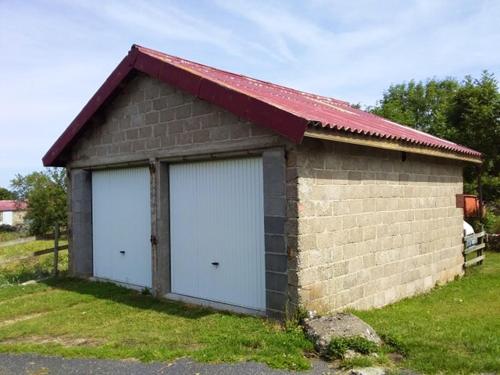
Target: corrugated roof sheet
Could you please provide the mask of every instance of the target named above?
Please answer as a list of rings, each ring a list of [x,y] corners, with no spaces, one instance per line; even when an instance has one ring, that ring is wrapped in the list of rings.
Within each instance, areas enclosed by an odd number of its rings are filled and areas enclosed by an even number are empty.
[[[351,107],[347,102],[301,91],[218,69],[173,56],[143,47],[134,45],[129,54],[116,69],[71,125],[54,145],[44,158],[44,165],[53,165],[60,154],[76,135],[90,117],[107,98],[131,70],[138,70],[189,92],[198,97],[227,109],[239,116],[268,127],[299,144],[308,127],[313,127],[363,135],[376,138],[401,141],[416,145],[439,149],[480,158],[481,153],[466,147],[396,123],[375,115]]]

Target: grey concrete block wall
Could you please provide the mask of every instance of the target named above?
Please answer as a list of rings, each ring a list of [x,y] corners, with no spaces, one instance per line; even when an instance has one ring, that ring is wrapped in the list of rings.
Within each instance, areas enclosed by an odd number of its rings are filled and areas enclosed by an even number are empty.
[[[295,225],[297,236],[289,245],[293,245],[297,270],[297,296],[299,303],[312,310],[329,311],[350,307],[363,309],[382,306],[400,299],[428,290],[437,283],[449,281],[462,272],[462,210],[455,207],[455,195],[462,192],[462,166],[459,162],[410,154],[403,160],[400,152],[396,152],[332,142],[309,140],[298,146],[294,160],[290,161],[297,169],[297,201],[289,210],[290,218],[297,218]]]
[[[239,118],[229,112],[143,74],[138,74],[126,86],[123,90],[101,113],[102,121],[95,121],[79,138],[66,157],[69,168],[100,166],[110,164],[146,161],[156,159],[248,150],[283,145],[287,143],[284,139],[269,129],[255,125]]]
[[[91,172],[80,169],[73,169],[70,173],[70,213],[69,217],[70,235],[69,247],[70,259],[70,271],[74,276],[85,277],[93,276],[92,226],[92,191]]]

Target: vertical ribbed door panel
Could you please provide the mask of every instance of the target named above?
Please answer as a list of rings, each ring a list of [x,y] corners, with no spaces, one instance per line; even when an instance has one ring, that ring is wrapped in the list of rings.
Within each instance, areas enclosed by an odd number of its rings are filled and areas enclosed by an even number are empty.
[[[170,165],[171,279],[173,293],[259,310],[265,310],[265,275],[263,184],[262,158],[241,159],[200,162]]]
[[[149,168],[125,168],[120,169],[96,171],[92,172],[92,207],[94,276],[101,278],[143,287],[151,287],[152,280],[150,235],[151,231],[150,186]]]

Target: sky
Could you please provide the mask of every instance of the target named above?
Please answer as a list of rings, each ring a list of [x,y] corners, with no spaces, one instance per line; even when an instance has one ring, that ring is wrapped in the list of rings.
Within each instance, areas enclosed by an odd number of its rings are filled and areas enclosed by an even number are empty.
[[[500,1],[476,0],[383,0],[341,0],[275,1],[271,0],[153,1],[104,0],[94,1],[58,0],[42,1],[0,0],[0,186],[9,187],[10,181],[17,173],[26,174],[42,168],[41,158],[108,76],[134,43],[216,67],[299,89],[367,106],[376,104],[390,84],[432,78],[479,76],[484,68],[500,77]]]

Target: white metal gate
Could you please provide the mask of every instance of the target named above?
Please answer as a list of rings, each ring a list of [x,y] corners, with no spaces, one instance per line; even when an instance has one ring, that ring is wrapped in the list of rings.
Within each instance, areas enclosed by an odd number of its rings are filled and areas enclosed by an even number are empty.
[[[177,164],[170,165],[171,277],[173,293],[265,311],[265,279],[263,181],[262,158],[241,159]]]
[[[93,256],[94,276],[137,286],[150,287],[152,282],[151,269],[151,247],[150,243],[151,225],[150,194],[150,182],[149,169],[143,167],[97,171],[92,172],[92,202]]]

